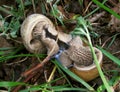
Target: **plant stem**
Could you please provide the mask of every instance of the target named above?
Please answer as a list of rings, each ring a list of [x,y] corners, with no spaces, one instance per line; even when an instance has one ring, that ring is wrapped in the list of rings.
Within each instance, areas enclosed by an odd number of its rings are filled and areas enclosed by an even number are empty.
[[[51,74],[50,75],[47,81],[47,83],[49,83],[52,79],[55,73],[57,67],[55,65],[54,67]],[[46,84],[44,90],[46,90],[46,88],[49,84]],[[51,91],[52,92],[53,92],[52,88]],[[45,92],[47,91],[43,91],[41,92]]]
[[[26,17],[25,13],[25,9],[23,0],[19,0],[21,1],[22,10],[24,14],[24,19]]]
[[[8,10],[0,6],[0,11],[2,11],[8,14],[13,15],[12,12],[11,12]]]
[[[86,35],[87,38],[89,42],[90,48],[93,55],[94,61],[96,65],[101,78],[108,92],[112,92],[110,87],[107,81],[108,80],[106,80],[104,75],[98,62],[98,60],[93,47],[92,44],[89,34],[88,29],[84,26],[85,29],[87,34]]]
[[[36,13],[36,9],[35,2],[36,1],[32,0],[33,9],[34,13]]]
[[[98,7],[91,12],[85,16],[83,17],[85,18],[89,17],[91,15],[96,12],[96,11],[100,9],[100,7]],[[103,4],[108,0],[105,0],[101,3]]]
[[[120,19],[120,15],[119,15],[111,9],[107,7],[101,3],[97,0],[92,0],[94,3],[105,10],[110,13],[117,18]]]

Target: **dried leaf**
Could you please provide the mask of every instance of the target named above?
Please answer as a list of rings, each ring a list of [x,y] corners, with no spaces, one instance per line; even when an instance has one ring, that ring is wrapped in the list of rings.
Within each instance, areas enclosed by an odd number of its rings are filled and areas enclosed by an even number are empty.
[[[111,32],[115,32],[116,31],[120,32],[120,19],[116,18],[115,16],[111,15],[111,19],[108,25],[110,27],[111,31]],[[117,3],[117,7],[116,5],[112,10],[119,14],[120,14],[120,3],[118,5]]]

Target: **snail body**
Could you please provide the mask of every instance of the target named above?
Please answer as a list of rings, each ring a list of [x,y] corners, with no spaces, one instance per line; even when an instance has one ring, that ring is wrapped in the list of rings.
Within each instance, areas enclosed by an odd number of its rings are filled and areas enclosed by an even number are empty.
[[[60,57],[61,61],[62,62],[65,67],[66,65],[66,67],[70,65],[70,61],[71,62],[77,66],[82,67],[87,66],[93,63],[92,53],[91,52],[88,46],[84,47],[86,46],[83,46],[83,43],[79,36],[78,36],[74,38],[69,42],[69,48],[67,50],[63,51],[63,52]],[[69,57],[69,61],[68,58],[68,56]],[[65,62],[66,64],[67,65],[64,64]],[[66,57],[67,59],[65,59]]]
[[[69,49],[66,50],[61,53],[60,58],[60,60],[63,65],[63,66],[67,67],[72,65],[73,66],[69,68],[70,70],[80,77],[86,81],[90,81],[94,79],[98,76],[99,76],[99,74],[96,66],[94,62],[90,48],[87,46],[83,46],[82,39],[81,41],[80,37],[75,37],[74,39],[69,42],[70,46]],[[101,67],[102,63],[102,59],[103,57],[101,51],[94,47],[95,53],[96,51],[97,58],[99,62],[98,62],[100,65]],[[64,56],[63,58],[63,54],[65,54]]]
[[[67,49],[67,53],[72,61],[77,65],[81,67],[82,66],[87,66],[93,63],[93,60],[91,51],[89,47],[87,46],[83,46],[83,43],[79,36],[78,36],[74,38],[69,42],[70,46],[68,50]]]

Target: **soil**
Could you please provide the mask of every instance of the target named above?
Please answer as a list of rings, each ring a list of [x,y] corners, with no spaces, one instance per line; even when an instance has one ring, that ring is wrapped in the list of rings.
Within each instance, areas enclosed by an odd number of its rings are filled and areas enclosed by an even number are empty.
[[[95,47],[96,45],[100,46],[118,58],[120,58],[120,32],[119,28],[120,20],[119,20],[109,13],[104,10],[100,8],[99,10],[87,18],[88,20],[92,21],[92,24],[93,30],[90,32],[93,33],[91,36],[93,44]],[[43,60],[43,57],[40,61],[37,57],[33,56],[31,57],[19,57],[5,60],[4,62],[0,61],[0,81],[23,81],[23,82],[27,81],[27,83],[34,84],[41,84],[46,82],[54,66],[54,65],[52,62],[48,61],[36,74],[36,76],[32,76],[31,74],[31,77],[29,81],[26,80],[29,78],[24,78],[21,80],[20,79],[22,75],[26,70],[39,64],[40,63],[38,62]],[[87,15],[89,13],[95,9],[93,8],[97,8],[97,6],[93,3],[90,4],[90,0],[86,0],[82,3],[85,5],[81,6],[79,5],[77,0],[60,0],[59,7],[60,10],[65,16],[64,20],[67,20],[67,18],[71,19],[74,15],[79,14],[83,16]],[[5,53],[0,57],[4,56],[4,57],[8,55],[14,51],[18,48],[23,47],[15,54],[29,54],[30,52],[26,50],[27,49],[23,46],[21,37],[19,34],[17,38],[13,38],[7,39],[9,38],[0,36],[0,48],[4,48],[11,47],[9,48],[15,47],[14,49],[6,51],[2,51],[2,53]],[[112,71],[118,71],[117,77],[118,76],[120,76],[120,70],[119,66],[112,61],[104,55],[102,69],[105,74],[106,77],[109,81],[114,75],[115,77],[115,73]],[[105,4],[108,6],[119,14],[120,14],[119,7],[120,3],[118,3],[118,0],[110,0]],[[95,89],[102,84],[102,81],[100,77],[97,77],[97,78],[87,83],[89,83],[92,87],[93,85]],[[66,23],[65,21],[65,24],[66,28],[62,28],[63,29],[67,31],[68,33],[73,30],[76,24],[77,23],[71,22],[73,23]],[[61,85],[66,83],[66,80],[63,78],[56,82],[52,84],[55,85]],[[116,92],[120,92],[120,79],[119,82],[113,87],[115,91]],[[83,86],[70,78],[71,82],[74,86],[80,87]],[[31,6],[29,6],[27,10],[26,15],[32,14],[33,13],[33,10],[29,10],[31,9]],[[61,77],[61,75],[57,70],[53,79],[55,79]],[[7,1],[5,2],[0,2],[0,5],[4,5],[3,4],[7,5],[14,4],[10,2],[6,3]],[[36,13],[41,11],[39,5],[36,5]],[[53,20],[55,19],[47,12],[46,16]],[[8,15],[0,11],[3,17],[7,17]],[[97,18],[96,16],[99,14],[103,13],[104,11],[104,14]],[[117,33],[117,35],[112,43],[112,40],[114,35],[116,35]],[[61,29],[61,26],[59,23],[57,27]],[[96,20],[90,20],[94,18],[96,18]],[[99,34],[97,35],[99,36],[95,36],[95,33]],[[66,12],[64,9],[66,6]],[[47,11],[50,11],[48,7]],[[46,4],[49,8],[50,6]],[[2,27],[5,25],[1,25]],[[75,2],[75,3],[72,2],[76,1]],[[91,4],[90,5],[90,6],[87,5]],[[71,28],[68,27],[71,26]],[[68,76],[67,76],[68,78],[70,77]],[[74,8],[69,8],[72,7]],[[5,88],[0,88],[3,89]]]

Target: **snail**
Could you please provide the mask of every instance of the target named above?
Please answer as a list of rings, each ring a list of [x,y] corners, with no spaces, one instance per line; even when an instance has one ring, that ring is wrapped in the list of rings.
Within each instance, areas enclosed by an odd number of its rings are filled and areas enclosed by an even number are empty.
[[[74,38],[69,42],[69,46],[70,45],[68,49],[63,51],[64,52],[61,52],[58,59],[64,67],[68,68],[77,75],[86,81],[90,81],[96,78],[99,74],[95,64],[93,60],[93,57],[90,49],[89,46],[84,46],[82,41],[79,36],[78,36]],[[97,56],[98,61],[100,62],[98,62],[101,66],[102,64],[102,56],[103,58],[101,51],[94,47],[95,52]]]
[[[21,26],[21,36],[23,40],[23,43],[27,50],[31,52],[32,53],[38,53],[42,54],[46,52],[46,50],[48,55],[54,46],[54,49],[52,53],[51,52],[51,56],[58,52],[59,48],[59,47],[56,41],[58,37],[58,40],[64,43],[68,43],[72,38],[71,35],[69,35],[65,33],[56,31],[56,30],[52,22],[45,16],[41,14],[33,14],[29,16],[23,21],[23,22]]]
[[[27,50],[31,52],[32,53],[36,53],[43,54],[47,52],[48,55],[50,52],[50,55],[55,57],[58,61],[60,61],[63,66],[70,69],[73,72],[77,75],[82,78],[86,81],[89,81],[95,78],[99,75],[95,64],[94,63],[92,56],[91,51],[89,47],[90,46],[84,46],[82,41],[79,36],[72,38],[73,37],[69,34],[68,34],[61,32],[57,31],[54,26],[52,22],[45,16],[41,14],[33,14],[29,16],[23,21],[23,22],[21,26],[21,36],[23,40],[23,43]],[[103,58],[101,51],[94,47],[95,53],[96,51],[97,58],[99,62],[98,62],[101,66],[102,64],[102,56]],[[64,44],[68,47],[66,50],[65,46],[62,46]],[[61,48],[61,46],[62,47],[62,51]],[[51,52],[52,50],[52,54]],[[58,53],[59,52],[61,53]]]

